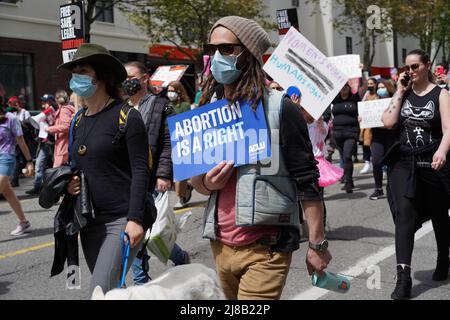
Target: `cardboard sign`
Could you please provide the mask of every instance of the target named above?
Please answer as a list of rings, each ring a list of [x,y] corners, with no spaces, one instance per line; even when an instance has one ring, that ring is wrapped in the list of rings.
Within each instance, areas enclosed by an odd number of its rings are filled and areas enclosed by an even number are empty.
[[[350,79],[355,78],[361,78],[362,76],[362,71],[360,67],[360,56],[358,55],[343,55],[339,56],[329,57],[328,59],[339,68],[340,68],[345,75]]]
[[[284,35],[288,32],[291,27],[293,27],[298,30],[299,30],[299,26],[297,10],[296,8],[291,8],[293,9],[285,9],[277,10],[276,13],[278,29],[278,32],[280,36]]]
[[[69,4],[60,6],[60,27],[62,46],[62,51],[63,59],[64,63],[71,61],[78,47],[80,47],[84,42],[85,35],[84,16],[84,6],[82,1]]]
[[[370,101],[358,102],[358,113],[362,120],[360,124],[360,129],[368,128],[372,128],[383,127],[384,125],[381,120],[383,112],[387,109],[391,101],[391,98],[382,99],[374,100]]]
[[[264,70],[277,82],[284,88],[288,88],[292,86],[297,86],[302,93],[301,105],[305,108],[307,112],[317,120],[327,108],[348,80],[348,77],[309,41],[305,37],[292,27],[272,54],[264,66]]]
[[[153,74],[150,79],[151,85],[155,87],[166,87],[173,81],[179,81],[188,68],[188,66],[184,65],[176,65],[172,66],[160,66]]]
[[[181,181],[207,172],[224,160],[229,161],[234,160],[234,166],[240,166],[262,160],[271,156],[269,136],[264,110],[261,102],[254,113],[249,104],[245,103],[237,103],[229,107],[227,100],[223,99],[190,111],[169,117],[168,122],[171,138],[173,169],[175,181]]]

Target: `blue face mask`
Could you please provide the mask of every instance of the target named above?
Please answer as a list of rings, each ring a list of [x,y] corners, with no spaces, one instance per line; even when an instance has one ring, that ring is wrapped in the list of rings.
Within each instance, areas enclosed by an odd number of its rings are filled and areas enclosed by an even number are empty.
[[[77,74],[73,74],[71,79],[70,82],[70,89],[78,95],[84,98],[88,98],[92,96],[95,92],[97,88],[97,86],[92,83],[93,79],[90,76]]]
[[[243,70],[238,70],[236,66],[238,57],[241,55],[235,56],[224,56],[217,50],[212,60],[211,67],[211,72],[213,76],[218,83],[225,84],[230,84],[234,82],[241,74]]]
[[[377,95],[380,97],[384,98],[388,97],[388,92],[386,88],[379,88],[377,91]]]

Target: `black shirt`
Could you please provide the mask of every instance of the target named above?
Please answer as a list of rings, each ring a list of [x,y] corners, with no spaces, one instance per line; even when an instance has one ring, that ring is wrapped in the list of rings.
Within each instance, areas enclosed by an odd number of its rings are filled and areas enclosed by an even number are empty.
[[[124,138],[115,144],[111,143],[118,130],[119,113],[123,103],[117,101],[110,104],[97,114],[90,116],[83,116],[75,130],[72,152],[72,158],[75,162],[77,168],[83,170],[86,176],[92,196],[95,215],[124,216],[142,223],[144,212],[145,197],[149,182],[148,156],[149,158],[147,133],[140,114],[136,109],[130,110],[127,119],[127,129]],[[88,148],[84,157],[78,154],[79,145],[84,145]]]
[[[319,171],[317,167],[317,162],[314,157],[308,131],[306,122],[298,106],[292,102],[289,98],[285,98],[282,110],[282,117],[280,125],[281,147],[282,153],[288,170],[291,176],[296,180],[298,196],[298,201],[319,201],[323,200],[323,189],[318,186]],[[300,235],[298,228],[289,226],[279,228],[278,239],[277,244],[271,246],[271,250],[277,252],[289,252],[299,249]],[[298,215],[302,215],[301,208]]]
[[[317,167],[317,161],[315,160],[309,136],[307,124],[298,106],[292,102],[289,98],[285,98],[282,110],[282,116],[280,126],[281,148],[286,166],[291,176],[296,180],[299,200],[322,200],[322,196],[318,185],[319,171]]]
[[[441,139],[443,135],[439,107],[439,98],[442,88],[435,86],[430,92],[423,96],[416,95],[413,90],[408,90],[403,97],[400,115],[400,122],[401,142],[412,148],[416,148],[431,144],[433,141]]]
[[[344,100],[339,94],[334,100],[332,105],[333,123],[333,130],[344,130],[359,131],[358,110],[358,102],[361,100],[358,94],[350,94],[348,98]]]

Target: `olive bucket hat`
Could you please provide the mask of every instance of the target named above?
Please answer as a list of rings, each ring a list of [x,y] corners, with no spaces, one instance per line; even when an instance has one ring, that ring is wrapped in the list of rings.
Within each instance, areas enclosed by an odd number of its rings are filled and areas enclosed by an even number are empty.
[[[72,71],[76,65],[83,64],[89,64],[106,66],[110,70],[111,70],[115,77],[115,83],[118,84],[123,82],[127,78],[127,74],[126,70],[121,62],[110,53],[107,49],[102,46],[96,44],[86,43],[79,47],[75,53],[72,61],[62,64],[57,67],[58,70],[61,69]]]

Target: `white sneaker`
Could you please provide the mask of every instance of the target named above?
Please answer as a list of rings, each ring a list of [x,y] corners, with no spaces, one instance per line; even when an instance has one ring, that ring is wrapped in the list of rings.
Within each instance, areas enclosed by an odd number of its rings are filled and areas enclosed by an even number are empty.
[[[365,161],[365,164],[363,168],[360,172],[360,174],[362,174],[371,173],[373,169],[372,168],[372,163],[369,161]]]
[[[13,236],[18,236],[31,231],[31,223],[28,221],[24,223],[19,223],[15,229],[9,234]]]

